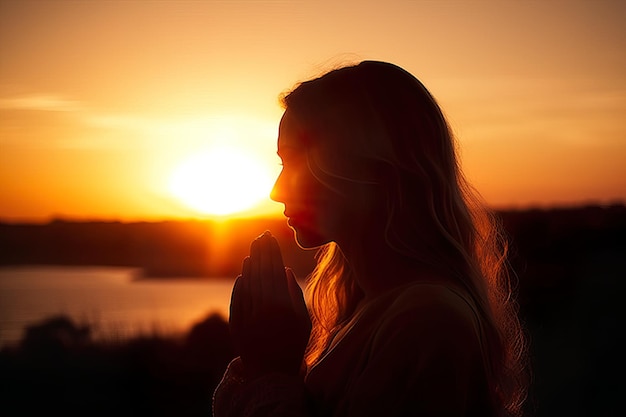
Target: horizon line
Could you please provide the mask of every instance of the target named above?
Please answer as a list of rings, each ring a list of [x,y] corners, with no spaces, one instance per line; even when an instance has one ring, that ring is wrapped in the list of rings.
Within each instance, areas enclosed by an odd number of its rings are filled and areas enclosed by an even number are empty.
[[[255,215],[236,215],[214,216],[210,215],[185,217],[179,216],[164,217],[126,218],[120,217],[116,218],[98,217],[55,215],[44,218],[0,218],[0,224],[25,225],[43,225],[55,223],[118,223],[125,224],[148,223],[189,222],[208,223],[224,223],[257,220],[262,221],[286,219],[282,214],[266,214]],[[576,210],[594,208],[610,209],[615,208],[626,208],[626,200],[617,199],[607,202],[594,201],[571,203],[545,204],[530,204],[522,206],[511,205],[507,206],[487,206],[488,209],[494,212],[520,212],[541,211]]]

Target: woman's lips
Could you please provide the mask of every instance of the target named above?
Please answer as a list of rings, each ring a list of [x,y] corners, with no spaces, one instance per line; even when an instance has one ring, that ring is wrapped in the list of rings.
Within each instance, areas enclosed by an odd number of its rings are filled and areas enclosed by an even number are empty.
[[[301,223],[305,220],[310,217],[310,214],[305,211],[291,212],[284,211],[284,215],[288,218],[288,223],[291,224],[295,222],[296,223]]]
[[[291,213],[287,214],[286,212],[285,217],[290,221],[295,220],[300,217],[297,213]]]

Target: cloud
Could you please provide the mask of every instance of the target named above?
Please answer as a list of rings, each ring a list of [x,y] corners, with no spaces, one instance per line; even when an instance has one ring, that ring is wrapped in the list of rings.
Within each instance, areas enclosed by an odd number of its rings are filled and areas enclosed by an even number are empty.
[[[80,110],[82,107],[80,101],[72,100],[56,95],[50,94],[32,94],[0,99],[0,109],[24,110],[39,111],[71,112]]]
[[[123,147],[132,146],[127,139],[120,139],[132,137],[133,146],[152,148],[156,146],[170,147],[174,144],[179,147],[188,146],[194,148],[204,147],[213,144],[227,143],[231,145],[252,148],[265,147],[268,143],[274,147],[277,127],[275,121],[268,121],[247,115],[214,114],[210,115],[197,114],[180,118],[168,118],[152,116],[125,114],[86,114],[82,121],[88,126],[100,131],[117,131],[116,137],[123,142]]]

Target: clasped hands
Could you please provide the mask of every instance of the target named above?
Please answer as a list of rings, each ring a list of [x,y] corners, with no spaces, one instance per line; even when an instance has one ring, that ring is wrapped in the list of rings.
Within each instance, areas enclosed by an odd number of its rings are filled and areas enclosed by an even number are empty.
[[[235,347],[241,359],[246,377],[253,378],[274,372],[296,375],[302,370],[304,353],[310,336],[311,324],[302,291],[297,283],[293,272],[284,266],[280,249],[277,240],[267,231],[252,242],[249,256],[244,259],[242,273],[237,278],[233,288],[230,309],[230,328]]]

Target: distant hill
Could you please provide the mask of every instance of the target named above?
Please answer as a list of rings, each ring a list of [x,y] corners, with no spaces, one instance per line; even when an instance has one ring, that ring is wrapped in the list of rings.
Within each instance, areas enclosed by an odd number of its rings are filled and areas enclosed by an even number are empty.
[[[314,266],[314,251],[304,251],[297,246],[284,219],[264,218],[260,219],[241,219],[222,222],[204,221],[177,221],[128,223],[112,222],[79,222],[56,220],[44,225],[0,223],[0,265],[94,265],[141,267],[147,277],[176,277],[187,276],[216,277],[235,276],[239,273],[242,259],[248,254],[250,242],[266,229],[270,229],[280,242],[286,264],[292,267],[301,278],[307,275]],[[497,212],[511,241],[511,262],[518,274],[546,285],[563,279],[568,270],[581,258],[600,251],[624,251],[626,242],[626,208],[622,205],[594,206],[541,210],[503,211]]]
[[[201,221],[179,221],[124,223],[116,222],[77,222],[56,220],[44,225],[0,223],[0,265],[92,265],[142,267],[146,277],[215,277],[236,276],[240,271],[242,259],[249,253],[249,243],[266,229],[270,229],[280,242],[285,260],[300,276],[305,276],[313,267],[314,252],[301,250],[294,241],[292,232],[283,219],[247,219],[223,222]]]

